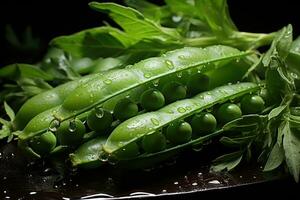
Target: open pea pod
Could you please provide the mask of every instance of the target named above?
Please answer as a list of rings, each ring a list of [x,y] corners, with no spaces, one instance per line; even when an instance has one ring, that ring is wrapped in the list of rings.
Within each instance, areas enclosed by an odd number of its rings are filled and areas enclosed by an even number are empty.
[[[231,47],[217,45],[219,46],[212,46],[204,48],[198,48],[188,47],[168,52],[160,57],[155,57],[144,60],[126,68],[125,69],[113,70],[107,73],[100,78],[88,82],[75,90],[66,98],[59,111],[55,116],[58,120],[62,121],[73,117],[88,110],[97,105],[101,104],[110,98],[144,85],[155,80],[170,76],[183,71],[197,67],[199,71],[204,72],[218,68],[218,65],[206,65],[209,63],[238,58],[249,55],[249,52],[243,52]]]
[[[54,109],[50,118],[42,121],[38,116],[31,120],[19,136],[20,139],[26,140],[45,131],[49,126],[50,122],[55,119],[60,122],[68,119],[73,118],[86,112],[98,105],[100,105],[116,96],[121,95],[146,85],[156,80],[163,78],[172,77],[172,76],[190,69],[196,69],[201,72],[204,72],[216,69],[222,66],[218,65],[212,65],[210,64],[244,57],[252,53],[250,52],[242,52],[234,48],[226,46],[217,45],[204,48],[187,47],[169,52],[160,57],[150,58],[139,62],[132,66],[129,66],[124,69],[112,70],[107,72],[98,78],[90,81],[77,88],[68,96],[60,107]],[[35,125],[39,123],[43,125]]]
[[[254,83],[247,82],[243,83],[239,83],[232,85],[227,85],[218,87],[212,90],[201,93],[193,97],[193,98],[181,100],[170,104],[156,111],[145,113],[127,120],[116,127],[109,137],[103,148],[106,153],[112,158],[120,161],[124,160],[128,160],[128,157],[123,157],[121,152],[128,146],[141,140],[146,135],[152,134],[160,130],[173,122],[190,116],[205,109],[207,109],[217,104],[243,96],[243,95],[257,91],[260,87]],[[166,150],[162,152],[161,156],[153,159],[158,161],[163,160],[181,149],[195,143],[195,144],[201,142],[197,140],[205,140],[219,133],[218,130],[215,134],[197,139],[186,144],[181,145],[181,147],[174,147],[174,151]],[[147,155],[142,155],[136,156],[136,158],[140,157],[141,159]]]

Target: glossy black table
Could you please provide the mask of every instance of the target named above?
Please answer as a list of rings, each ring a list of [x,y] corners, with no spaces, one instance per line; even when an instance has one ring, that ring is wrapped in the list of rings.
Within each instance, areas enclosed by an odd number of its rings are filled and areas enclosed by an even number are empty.
[[[284,176],[281,172],[267,173],[262,173],[261,166],[251,165],[244,165],[238,169],[230,173],[210,173],[207,163],[211,158],[207,155],[216,153],[210,149],[202,151],[201,153],[192,151],[184,154],[180,156],[175,160],[170,161],[154,169],[136,171],[132,171],[106,166],[98,169],[86,171],[82,170],[69,171],[63,178],[61,174],[42,163],[28,164],[14,144],[3,144],[0,150],[0,198],[5,199],[113,199],[196,199],[219,196],[224,197],[235,197],[240,195],[245,195],[245,197],[255,196],[261,193],[269,196],[283,194],[287,197],[297,192],[300,188],[291,178]]]

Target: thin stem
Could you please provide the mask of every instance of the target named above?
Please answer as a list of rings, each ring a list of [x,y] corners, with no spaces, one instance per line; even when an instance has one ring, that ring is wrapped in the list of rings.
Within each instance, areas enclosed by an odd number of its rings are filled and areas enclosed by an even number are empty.
[[[230,37],[226,38],[218,38],[215,36],[211,36],[196,38],[190,38],[183,40],[183,43],[189,46],[203,47],[211,45],[220,44],[228,45],[243,49],[255,49],[262,46],[269,45],[271,44],[275,35],[275,33],[271,33],[267,34],[263,33],[259,33],[239,32],[234,32]]]

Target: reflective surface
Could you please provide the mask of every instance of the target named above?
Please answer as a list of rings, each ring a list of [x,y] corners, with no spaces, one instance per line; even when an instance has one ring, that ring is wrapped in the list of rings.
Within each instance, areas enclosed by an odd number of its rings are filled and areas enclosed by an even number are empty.
[[[152,198],[156,199],[168,197],[177,198],[185,197],[189,199],[216,194],[228,193],[228,195],[233,194],[237,191],[243,191],[243,187],[248,191],[252,191],[271,189],[289,184],[292,188],[298,186],[290,180],[282,176],[279,172],[270,174],[262,174],[260,166],[245,165],[231,173],[224,173],[218,174],[209,172],[208,161],[220,150],[216,149],[204,149],[201,153],[192,151],[179,156],[176,161],[170,161],[155,169],[150,169],[142,171],[131,171],[118,169],[107,166],[94,170],[74,170],[68,173],[63,177],[43,163],[28,164],[15,146],[11,144],[2,146],[0,153],[0,197],[9,199],[104,199],[108,198],[115,199],[140,198]]]

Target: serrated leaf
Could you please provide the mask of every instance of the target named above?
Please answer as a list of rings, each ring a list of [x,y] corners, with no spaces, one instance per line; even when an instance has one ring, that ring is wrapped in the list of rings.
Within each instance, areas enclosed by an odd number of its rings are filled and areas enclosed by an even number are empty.
[[[145,38],[154,39],[152,38],[158,39],[163,41],[170,40],[179,40],[180,36],[178,32],[174,29],[166,28],[162,27],[158,24],[144,17],[142,13],[132,8],[123,6],[113,3],[104,3],[92,2],[88,4],[94,10],[102,12],[108,12],[111,18],[124,29],[124,31],[130,35],[138,40]]]
[[[15,117],[15,114],[12,108],[5,102],[4,103],[4,108],[7,115],[9,116],[11,122],[12,121],[13,121]]]
[[[272,43],[270,48],[266,53],[263,58],[262,62],[264,65],[265,66],[269,66],[273,57],[279,55],[283,60],[286,58],[291,47],[292,41],[292,27],[291,25],[287,25],[289,26],[283,28],[277,32],[275,37]]]
[[[262,116],[255,114],[251,114],[249,115],[245,115],[240,118],[234,120],[224,125],[223,129],[226,131],[252,131],[258,128],[262,122]]]
[[[281,146],[277,143],[275,143],[266,163],[264,167],[263,171],[271,171],[277,168],[281,165],[284,160],[284,151],[282,146]]]
[[[286,105],[282,105],[275,108],[271,110],[269,114],[268,115],[268,120],[269,120],[273,119],[277,117],[286,109],[287,105],[285,104]]]
[[[241,161],[243,156],[243,151],[239,151],[227,154],[226,154],[217,158],[213,161],[215,163],[211,166],[210,170],[215,171],[213,172],[218,172],[226,170],[226,171],[230,171],[234,169],[234,168],[238,166],[238,165]]]
[[[73,34],[69,36],[61,36],[53,39],[50,44],[53,46],[60,48],[76,56],[81,57],[89,57],[93,58],[106,57],[112,57],[117,56],[121,54],[131,45],[136,42],[136,39],[130,37],[125,33],[115,28],[109,27],[100,27],[98,28],[93,28],[89,29]]]
[[[237,29],[230,17],[226,0],[210,1],[212,0],[198,0],[196,1],[195,2],[195,7],[197,8],[198,12],[197,12],[200,19],[203,19],[209,26],[212,32],[218,36],[219,37],[225,37],[232,36],[233,32],[237,30]]]
[[[250,135],[248,136],[243,136],[234,138],[226,137],[226,136],[221,138],[220,141],[222,144],[228,147],[241,147],[247,145],[254,139],[256,135]]]
[[[288,132],[290,128],[289,123],[285,121],[284,121],[279,125],[278,130],[277,139],[277,143],[280,147],[281,146],[283,141],[283,137],[284,133]]]
[[[140,12],[147,18],[159,23],[162,19],[170,16],[171,14],[169,10],[166,6],[159,6],[155,4],[149,2],[145,0],[125,0],[125,3],[129,6],[136,9]]]
[[[284,135],[283,142],[283,146],[285,154],[285,158],[288,168],[290,172],[293,176],[296,182],[299,182],[300,168],[300,137],[295,135],[290,129],[289,131],[285,132]]]
[[[40,69],[36,66],[27,64],[23,64],[15,63],[17,64],[12,64],[4,67],[0,69],[0,77],[4,78],[9,79],[15,80],[21,78],[40,78],[44,80],[52,80],[53,78],[53,77]]]
[[[178,14],[182,16],[183,15],[191,17],[199,17],[200,19],[204,19],[203,16],[199,15],[199,11],[195,6],[195,2],[190,0],[165,0],[166,3],[172,12]]]

